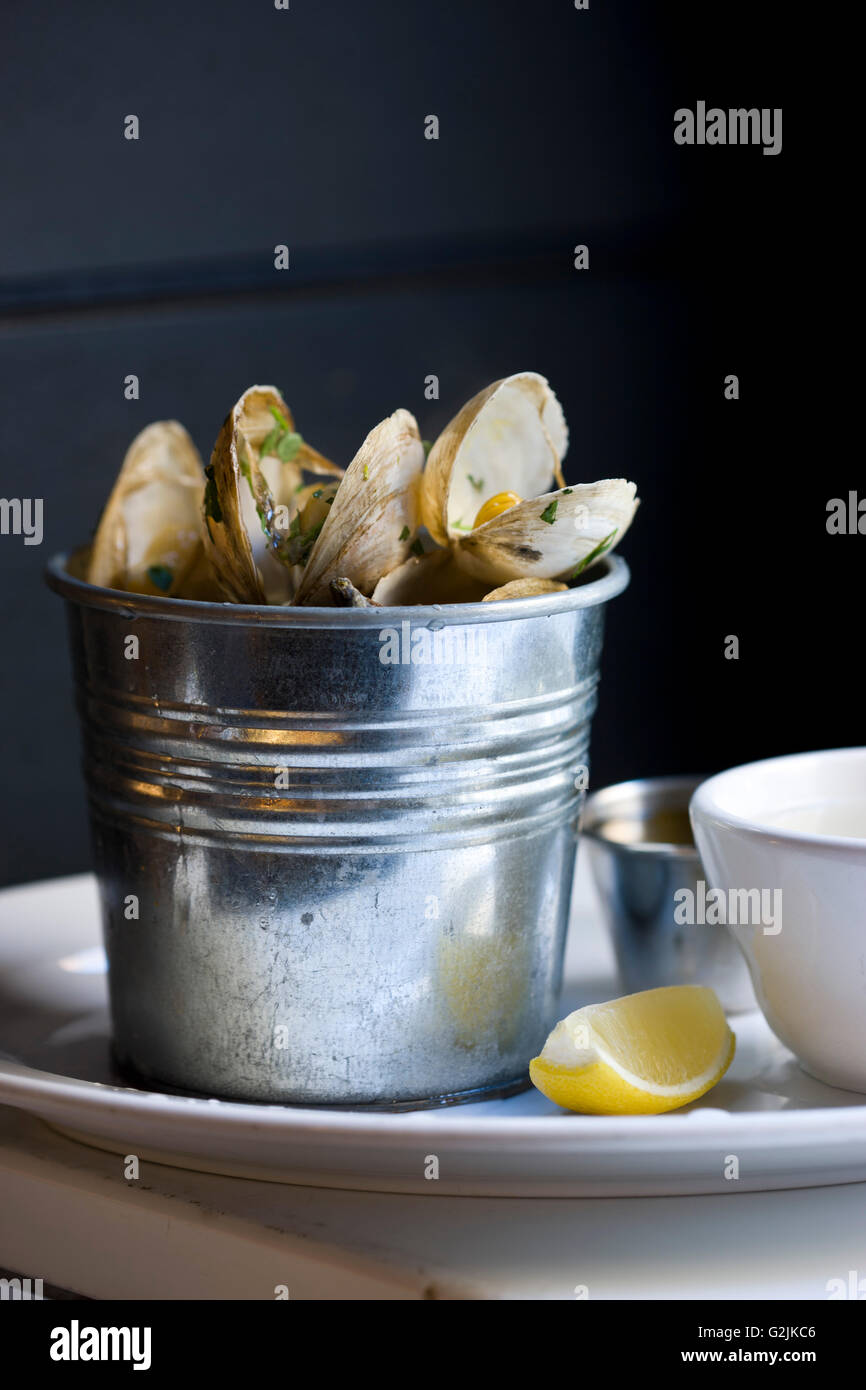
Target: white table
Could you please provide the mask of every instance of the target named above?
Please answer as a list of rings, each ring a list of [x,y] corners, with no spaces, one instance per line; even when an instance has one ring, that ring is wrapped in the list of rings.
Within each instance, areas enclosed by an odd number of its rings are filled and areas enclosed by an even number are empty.
[[[144,1164],[139,1183],[125,1181],[120,1158],[70,1141],[24,1113],[0,1106],[0,1266],[92,1298],[193,1299],[272,1299],[279,1284],[297,1299],[574,1299],[576,1286],[587,1286],[589,1299],[769,1298],[825,1299],[827,1280],[866,1270],[866,1184],[720,1196],[599,1200],[416,1197],[283,1186]]]

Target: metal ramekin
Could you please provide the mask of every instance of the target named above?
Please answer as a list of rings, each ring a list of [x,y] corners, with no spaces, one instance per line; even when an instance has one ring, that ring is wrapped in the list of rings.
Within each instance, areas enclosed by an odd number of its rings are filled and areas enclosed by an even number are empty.
[[[621,842],[604,833],[612,822],[637,826],[662,813],[681,813],[686,823],[691,795],[703,779],[688,776],[629,781],[602,789],[588,796],[580,825],[610,930],[623,988],[629,993],[663,986],[696,983],[714,988],[727,1012],[738,1012],[757,1007],[744,958],[725,925],[688,920],[690,903],[696,904],[695,919],[702,900],[699,884],[705,878],[695,845],[658,841]]]

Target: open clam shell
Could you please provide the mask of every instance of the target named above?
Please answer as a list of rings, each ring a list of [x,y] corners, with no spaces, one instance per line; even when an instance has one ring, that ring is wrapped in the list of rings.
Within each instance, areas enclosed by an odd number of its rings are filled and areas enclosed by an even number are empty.
[[[410,553],[419,523],[418,490],[425,454],[415,418],[401,408],[373,429],[350,464],[335,493],[332,505],[308,556],[294,603],[332,606],[331,580],[347,578],[363,596],[370,596],[380,577],[397,567]]]
[[[510,581],[484,595],[484,602],[496,601],[515,598],[522,598],[543,595],[567,590],[568,586],[560,582],[543,579],[522,578]]]
[[[372,598],[374,602],[383,606],[398,606],[476,602],[484,598],[487,586],[468,573],[457,564],[452,549],[436,549],[419,556],[414,555],[381,578],[373,591]]]
[[[631,523],[638,505],[635,484],[622,479],[608,479],[556,491],[518,503],[459,539],[456,546],[458,563],[478,578],[500,585],[519,578],[566,581],[575,578],[610,551],[621,539]]]
[[[564,486],[560,463],[568,447],[568,430],[560,404],[543,375],[525,371],[493,383],[467,402],[435,441],[428,458],[422,484],[422,519],[433,538],[443,545],[472,529],[474,518],[485,501],[510,490],[525,498],[546,492],[554,481]]]
[[[310,447],[295,430],[291,412],[279,392],[272,386],[254,386],[245,391],[228,416],[217,439],[208,469],[204,504],[205,544],[224,596],[233,601],[252,604],[285,603],[293,598],[298,578],[297,567],[306,558],[316,537],[300,534],[298,497],[304,486],[304,471],[340,477],[343,470]]]
[[[216,585],[204,555],[201,514],[205,483],[202,461],[189,434],[178,421],[163,421],[150,424],[132,441],[102,515],[91,548],[87,577],[92,584],[136,593],[203,598],[217,598]]]

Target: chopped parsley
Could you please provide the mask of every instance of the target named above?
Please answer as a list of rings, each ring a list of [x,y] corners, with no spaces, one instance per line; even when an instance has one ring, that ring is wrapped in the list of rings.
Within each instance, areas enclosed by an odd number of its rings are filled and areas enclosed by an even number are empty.
[[[282,437],[276,445],[276,453],[280,460],[284,462],[292,461],[299,452],[303,444],[302,436],[298,432],[288,431]]]
[[[174,576],[172,571],[166,566],[157,564],[149,567],[147,571],[147,575],[153,585],[164,592],[168,591],[172,584]]]
[[[260,457],[264,457],[274,453],[278,444],[284,433],[283,429],[278,424],[267,434],[260,447]]]
[[[467,478],[473,488],[480,492],[483,488],[484,484],[484,479],[475,479],[472,474],[466,474]]]
[[[280,553],[289,565],[306,565],[314,543],[322,529],[324,523],[324,519],[315,524],[308,531],[302,531],[300,514],[297,514],[291,522],[286,540],[280,546]]]
[[[618,528],[614,528],[612,532],[596,545],[590,553],[581,560],[573,572],[571,578],[575,578],[592,563],[603,554],[606,549],[611,545],[617,533]]]
[[[564,489],[563,490],[563,495],[570,495],[574,492],[572,488],[566,488]]]
[[[265,437],[259,447],[259,457],[263,458],[269,455],[274,455],[284,462],[288,462],[296,456],[304,443],[301,435],[292,430],[288,419],[278,407],[269,405],[268,409],[277,423]]]
[[[558,503],[558,499],[553,499],[540,515],[540,519],[548,524],[553,525],[556,519]]]
[[[399,538],[400,542],[407,540],[410,534],[410,529],[408,525],[404,525]]]

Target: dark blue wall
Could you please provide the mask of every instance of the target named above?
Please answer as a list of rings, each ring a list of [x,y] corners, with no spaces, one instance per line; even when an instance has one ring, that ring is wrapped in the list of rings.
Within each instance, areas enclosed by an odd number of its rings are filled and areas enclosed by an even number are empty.
[[[3,770],[0,876],[7,881],[72,871],[89,861],[60,603],[40,583],[45,557],[88,538],[130,438],[150,419],[181,418],[206,454],[229,405],[250,382],[273,381],[285,391],[302,429],[328,455],[347,462],[370,426],[399,404],[414,410],[427,438],[482,384],[522,367],[545,372],[562,400],[571,426],[570,482],[623,474],[637,480],[644,504],[623,550],[633,569],[633,586],[610,612],[603,695],[595,733],[594,781],[715,767],[790,748],[859,739],[855,698],[815,688],[814,669],[844,641],[843,616],[825,612],[807,666],[798,635],[817,610],[799,561],[813,553],[833,585],[848,579],[855,541],[825,536],[824,500],[855,483],[828,467],[792,496],[779,424],[798,402],[782,252],[795,152],[679,149],[672,140],[674,108],[706,97],[721,104],[784,104],[774,36],[785,11],[772,5],[704,31],[699,7],[593,0],[585,13],[566,0],[437,0],[437,4],[296,0],[282,13],[265,0],[4,4],[0,81],[3,210],[0,259],[0,496],[43,496],[47,520],[41,549],[0,536],[0,764]],[[730,370],[741,374],[743,400],[725,403],[721,383]],[[723,661],[724,635],[741,635],[741,661]],[[574,243],[590,245],[590,272],[572,269]],[[274,244],[291,246],[291,271],[273,270]],[[441,401],[424,402],[424,376],[440,376]],[[140,376],[141,400],[124,400],[123,377]],[[440,141],[423,139],[425,115],[439,115]],[[140,117],[140,140],[123,139],[125,115]],[[792,687],[806,680],[813,698],[791,702]]]

